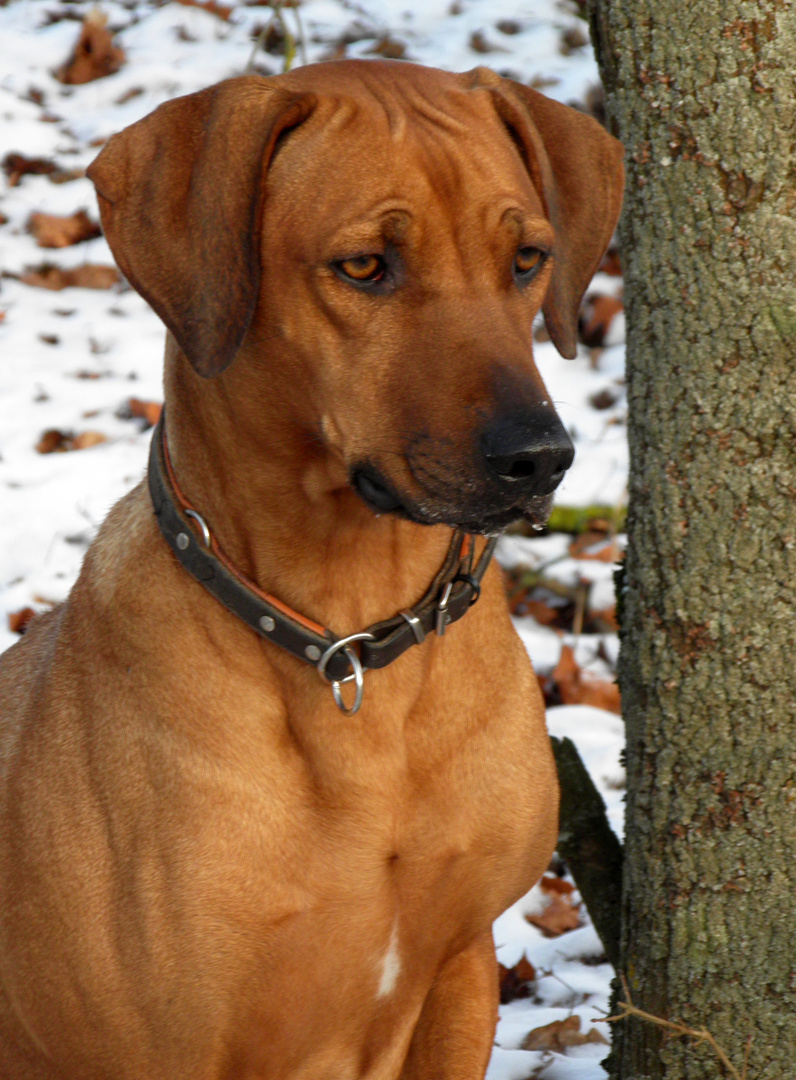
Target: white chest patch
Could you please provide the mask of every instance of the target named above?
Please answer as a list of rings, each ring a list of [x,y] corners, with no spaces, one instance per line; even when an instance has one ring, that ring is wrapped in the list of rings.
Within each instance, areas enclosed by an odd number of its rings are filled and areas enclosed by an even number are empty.
[[[387,996],[394,990],[401,968],[401,963],[398,951],[398,926],[397,919],[393,926],[388,949],[382,961],[382,972],[377,994],[379,998]]]

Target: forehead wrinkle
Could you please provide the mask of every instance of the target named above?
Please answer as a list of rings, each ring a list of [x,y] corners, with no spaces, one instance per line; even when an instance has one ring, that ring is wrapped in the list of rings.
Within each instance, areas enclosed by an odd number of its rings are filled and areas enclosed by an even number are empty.
[[[381,112],[387,122],[388,130],[392,139],[396,141],[401,141],[405,138],[406,130],[406,113],[402,103],[394,93],[386,94],[381,94],[379,84],[373,84],[368,87],[370,95],[380,107]]]

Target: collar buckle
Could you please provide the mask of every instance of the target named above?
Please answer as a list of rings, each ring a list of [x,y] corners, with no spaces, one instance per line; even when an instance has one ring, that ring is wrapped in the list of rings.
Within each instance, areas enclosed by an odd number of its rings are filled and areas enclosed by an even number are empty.
[[[448,608],[448,604],[453,587],[453,581],[449,581],[444,587],[442,591],[436,607],[435,631],[439,637],[445,634],[447,626],[451,621],[451,614]]]

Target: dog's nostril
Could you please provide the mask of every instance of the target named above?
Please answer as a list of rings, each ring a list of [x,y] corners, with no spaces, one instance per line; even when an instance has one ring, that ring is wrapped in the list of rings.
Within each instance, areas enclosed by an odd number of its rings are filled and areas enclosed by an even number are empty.
[[[531,460],[524,460],[520,459],[512,462],[507,472],[501,474],[513,480],[520,480],[532,477],[536,470],[535,463]],[[497,471],[502,472],[499,468]]]
[[[536,408],[525,414],[493,419],[482,433],[482,451],[489,471],[501,482],[531,495],[543,495],[551,493],[560,482],[574,457],[574,448],[559,418],[549,408]]]

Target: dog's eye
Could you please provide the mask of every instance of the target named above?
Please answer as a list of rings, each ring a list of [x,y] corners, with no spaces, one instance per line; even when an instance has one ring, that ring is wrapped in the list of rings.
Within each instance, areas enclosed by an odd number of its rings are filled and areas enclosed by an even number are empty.
[[[514,270],[515,276],[524,281],[529,279],[541,266],[545,258],[545,253],[539,249],[531,246],[527,246],[519,249],[515,257],[514,266]]]
[[[357,283],[375,283],[380,281],[384,278],[386,271],[386,265],[382,257],[374,254],[364,254],[342,260],[336,264],[340,272],[346,277]]]

